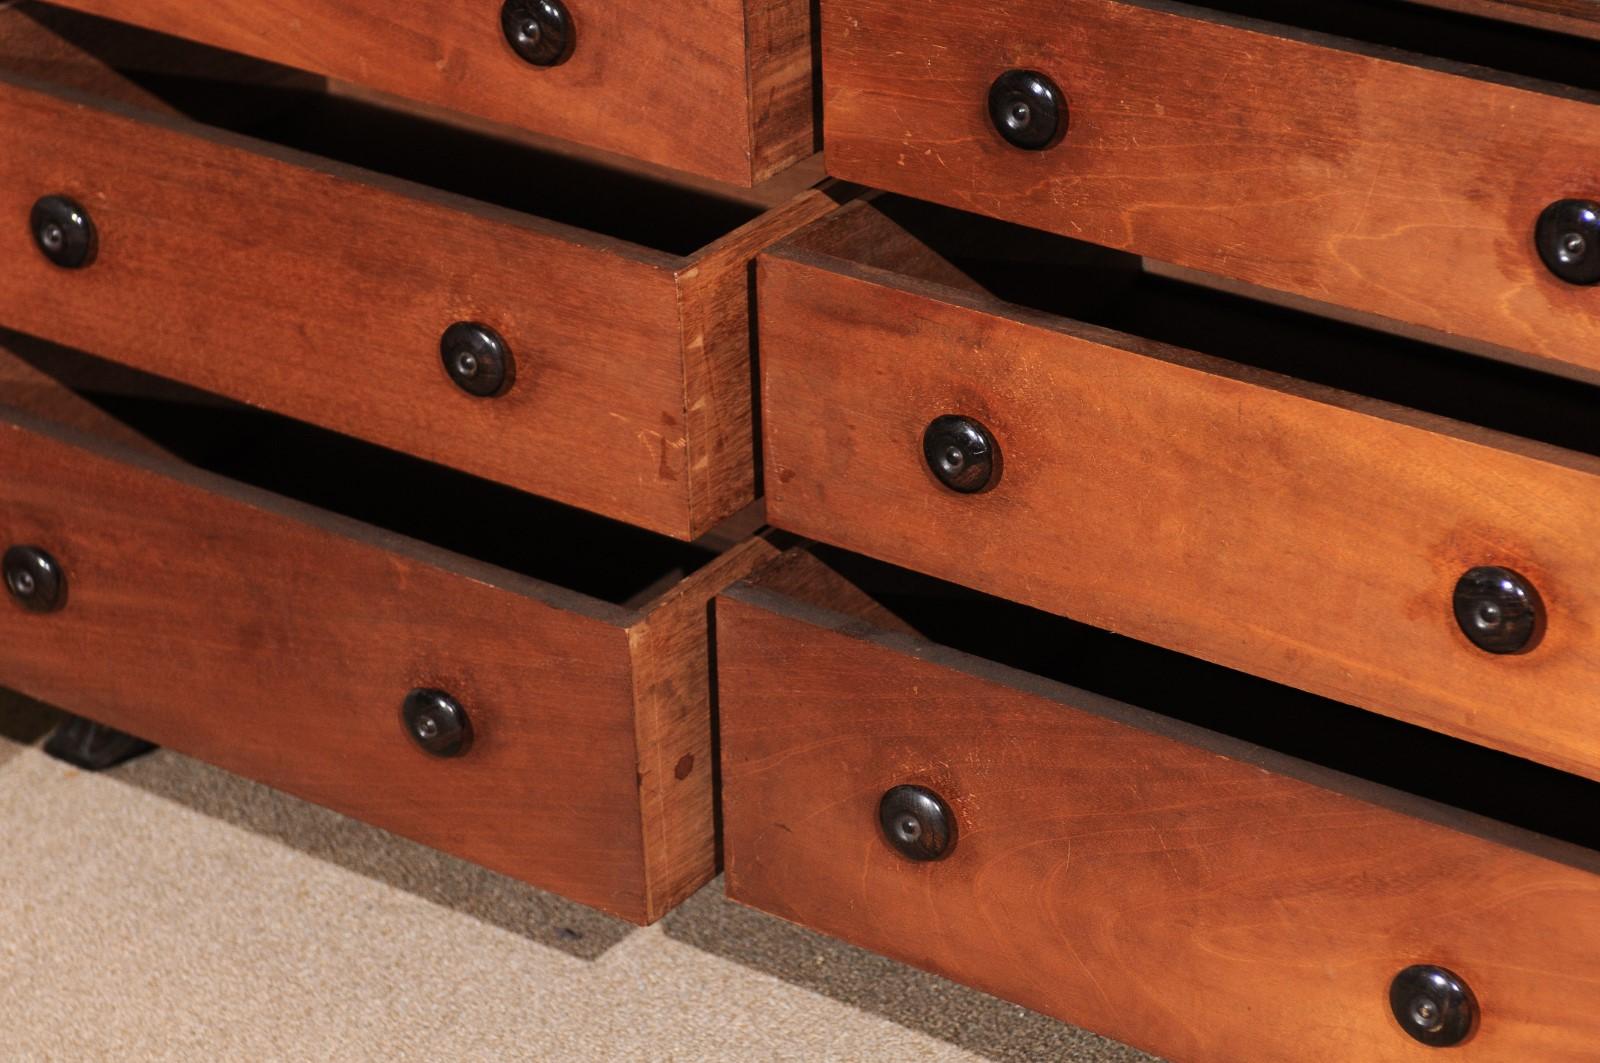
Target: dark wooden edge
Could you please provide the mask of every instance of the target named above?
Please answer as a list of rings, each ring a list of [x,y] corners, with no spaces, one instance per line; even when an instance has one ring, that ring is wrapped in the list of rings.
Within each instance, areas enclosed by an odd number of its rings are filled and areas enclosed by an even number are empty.
[[[673,275],[688,261],[683,257],[397,177],[368,170],[310,153],[168,114],[0,69],[0,86],[51,97],[66,104],[106,114],[212,144],[220,149],[242,151],[273,161],[462,214],[486,222],[505,225],[583,247],[627,262]]]
[[[1600,93],[1556,82],[1548,81],[1454,60],[1348,38],[1325,32],[1199,7],[1177,0],[1113,0],[1118,3],[1149,9],[1159,13],[1202,21],[1237,30],[1315,47],[1344,52],[1446,75],[1465,77],[1516,89],[1588,103],[1600,103]],[[1445,3],[1426,6],[1450,6]]]
[[[913,636],[881,629],[869,621],[805,602],[745,580],[729,588],[718,596],[847,638],[869,643],[926,663],[1009,688],[1152,735],[1191,746],[1375,806],[1587,872],[1600,874],[1600,853],[1521,828],[1348,775],[1177,720]]]
[[[848,277],[1087,342],[1163,361],[1178,367],[1251,385],[1473,444],[1499,450],[1585,474],[1600,475],[1600,458],[1366,396],[1235,362],[1050,313],[1032,310],[989,295],[859,262],[820,245],[816,238],[827,228],[848,225],[857,214],[870,209],[873,196],[848,204],[813,228],[768,248],[757,261],[773,258]]]
[[[19,429],[44,436],[102,458],[184,484],[267,514],[292,520],[417,562],[619,628],[626,628],[644,618],[654,604],[638,609],[626,609],[592,597],[473,559],[257,488],[125,444],[109,442],[84,430],[52,422],[7,404],[0,395],[0,431]]]
[[[1409,0],[1409,2],[1567,34],[1600,40],[1600,4],[1592,0]]]

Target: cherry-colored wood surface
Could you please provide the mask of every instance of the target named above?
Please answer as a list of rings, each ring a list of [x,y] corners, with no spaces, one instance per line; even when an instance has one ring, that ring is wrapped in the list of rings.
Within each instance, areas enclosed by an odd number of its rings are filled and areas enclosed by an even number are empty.
[[[68,576],[67,606],[42,616],[0,600],[0,683],[635,922],[649,922],[714,874],[707,611],[710,595],[773,551],[750,540],[642,609],[625,609],[471,561],[12,411],[0,424],[0,544],[35,544],[54,554]],[[466,706],[477,737],[460,759],[434,759],[414,746],[399,720],[401,701],[413,687],[443,687]]]
[[[65,6],[554,136],[744,186],[814,153],[812,60],[814,51],[807,0],[569,0],[577,40],[571,59],[556,67],[533,67],[514,54],[500,30],[500,0],[233,0],[63,0]]]
[[[996,299],[811,251],[795,243],[762,256],[758,267],[767,515],[777,527],[1594,778],[1600,778],[1600,650],[1595,642],[1600,564],[1591,529],[1600,505],[1600,460],[1001,303]],[[1497,657],[1474,648],[1452,618],[1452,589],[1466,569],[1503,564],[1534,582],[1549,614],[1547,634],[1528,654]],[[979,495],[959,495],[938,485],[920,453],[922,432],[935,417],[953,413],[975,417],[994,433],[1003,457],[999,484]],[[846,208],[828,228],[882,222],[864,205]]]
[[[986,8],[981,19],[951,0],[833,0],[823,6],[827,165],[832,175],[1488,343],[1515,358],[1593,379],[1600,374],[1600,289],[1567,285],[1546,271],[1534,249],[1533,228],[1542,209],[1556,199],[1600,197],[1590,155],[1600,132],[1600,108],[1584,98],[1541,92],[1440,63],[1426,66],[1310,35],[1291,36],[1159,0],[1027,0]],[[1041,153],[1006,145],[990,124],[984,103],[991,82],[1009,68],[1034,68],[1056,79],[1069,102],[1070,126],[1063,143]],[[953,25],[962,26],[959,46],[950,45]]]
[[[856,618],[823,611],[770,591],[738,586],[716,601],[727,893],[736,900],[1152,1051],[1176,1063],[1422,1062],[1437,1057],[1473,1061],[1588,1061],[1600,1038],[1600,859],[1581,851],[1309,767],[1071,689],[903,636],[879,634]],[[1418,962],[1445,965],[1469,982],[1483,1010],[1479,1029],[1464,1045],[1443,1052],[1410,1040],[1391,1015],[1386,992],[1395,973]],[[880,834],[875,811],[883,792],[901,783],[929,786],[951,803],[957,823],[956,846],[943,861],[916,864],[897,855]]]
[[[90,104],[14,83],[0,83],[0,121],[12,149],[0,156],[0,214],[24,219],[37,196],[64,192],[85,205],[99,230],[100,253],[86,270],[62,271],[39,255],[22,223],[0,238],[0,320],[12,327],[145,370],[679,538],[692,538],[754,500],[755,461],[749,415],[748,259],[761,245],[832,209],[832,200],[813,191],[690,256],[680,257],[327,162],[178,120]],[[493,401],[469,396],[451,384],[439,361],[438,337],[450,323],[477,320],[501,332],[516,358],[517,383]]]
[[[756,396],[754,390],[752,290],[754,257],[765,247],[830,214],[837,198],[851,195],[846,189],[831,188],[806,192],[696,255],[678,275],[684,377],[683,424],[690,529],[697,536],[757,498],[757,468],[754,453]]]
[[[643,922],[654,921],[704,885],[715,873],[719,862],[714,829],[716,757],[710,709],[713,699],[711,601],[717,592],[777,558],[780,552],[763,538],[744,541],[652,602],[648,615],[628,630],[633,668],[636,746],[639,751],[638,801],[644,838],[648,909]]]

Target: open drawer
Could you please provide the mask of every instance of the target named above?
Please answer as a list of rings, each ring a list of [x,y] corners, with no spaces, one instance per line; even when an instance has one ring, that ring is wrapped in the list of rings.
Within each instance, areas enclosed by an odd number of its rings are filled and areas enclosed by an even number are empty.
[[[230,83],[208,67],[204,77],[150,80],[175,107],[196,106],[232,130],[161,115],[30,81],[0,79],[0,121],[8,147],[0,156],[0,216],[14,220],[0,240],[0,322],[21,331],[674,537],[693,539],[755,499],[748,262],[763,244],[832,208],[830,198],[811,191],[773,211],[555,153],[523,148],[317,91],[295,90],[269,109],[259,82]]]
[[[946,209],[885,196],[850,206],[762,257],[758,273],[768,518],[778,527],[1581,774],[1600,778],[1600,558],[1592,528],[1600,500],[1600,431],[1592,387],[1271,306],[1141,271],[1138,259]]]
[[[655,536],[252,410],[131,397],[117,368],[8,336],[2,395],[52,418],[9,407],[0,419],[0,536],[11,590],[0,603],[0,684],[636,922],[654,920],[714,874],[708,598],[775,551],[753,539],[720,552]],[[55,385],[89,367],[103,392],[91,403]],[[45,553],[65,585],[53,595],[51,575],[26,548]]]
[[[1600,1037],[1600,878],[1594,783],[837,551],[794,552],[716,600],[727,893],[734,899],[1160,1054],[1174,1063],[1250,1063],[1590,1060]]]
[[[1538,25],[1595,31],[1592,2],[1443,0],[1453,11],[1383,0],[1300,3],[1278,0],[1026,0],[990,7],[976,20],[959,0],[831,0],[822,9],[826,159],[833,176],[1040,228],[1323,303],[1349,307],[1515,360],[1531,359],[1590,380],[1600,380],[1600,198],[1591,147],[1600,136],[1600,42],[1462,14],[1547,15]],[[964,27],[960,47],[948,43],[951,25]]]
[[[62,6],[134,24],[523,129],[735,184],[750,185],[816,151],[814,79],[815,43],[809,0],[412,0],[400,4],[377,0],[206,0],[64,0]],[[60,22],[60,13],[32,3],[42,21]]]

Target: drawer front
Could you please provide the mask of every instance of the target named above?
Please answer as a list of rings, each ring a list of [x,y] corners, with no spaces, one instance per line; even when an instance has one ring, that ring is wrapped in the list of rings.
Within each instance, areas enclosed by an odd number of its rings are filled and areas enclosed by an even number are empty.
[[[0,425],[0,544],[42,547],[67,575],[65,605],[43,614],[0,600],[0,683],[622,917],[645,922],[713,874],[709,770],[672,772],[674,764],[709,758],[709,709],[706,697],[705,594],[697,604],[698,638],[674,611],[633,622],[632,614],[145,455],[138,456],[17,414]],[[465,755],[444,760],[421,751],[401,723],[401,703],[416,688],[446,690],[466,708],[474,738]]]
[[[762,590],[736,588],[716,602],[727,890],[740,901],[1155,1052],[1174,1063],[1331,1060],[1420,1061],[1440,1054],[1406,1036],[1390,1012],[1388,990],[1397,973],[1413,965],[1441,965],[1467,982],[1481,1009],[1476,1033],[1445,1055],[1464,1060],[1588,1060],[1600,1035],[1600,876],[1452,826],[1443,810],[1432,823],[1405,798],[1375,789],[1357,797],[1292,775],[1288,758],[1273,770],[1189,742],[1206,732],[1157,733],[1155,717],[902,636],[864,634],[862,625]],[[926,786],[945,799],[955,819],[954,845],[941,860],[917,863],[898,855],[879,830],[879,800],[900,785]]]
[[[824,8],[826,154],[834,176],[1005,219],[1504,348],[1592,377],[1600,365],[1600,290],[1560,282],[1542,263],[1535,247],[1535,224],[1547,206],[1559,200],[1600,198],[1589,156],[1600,133],[1600,109],[1588,103],[1266,32],[1177,5],[1096,0],[1026,0],[993,8],[977,21],[951,0],[909,5],[893,0],[835,0]],[[1065,139],[1045,151],[1018,150],[999,137],[985,108],[991,84],[1005,71],[1022,67],[1050,75],[1068,102]],[[964,26],[961,47],[947,47],[948,26]]]
[[[536,66],[518,57],[502,32],[502,0],[423,0],[399,4],[373,0],[215,0],[200,5],[183,0],[66,0],[63,6],[153,29],[531,131],[746,186],[814,153],[811,22],[805,0],[562,0],[573,32],[570,57],[556,66]]]
[[[762,395],[769,519],[777,526],[994,594],[1575,772],[1600,779],[1600,615],[1596,611],[1600,564],[1591,525],[1600,505],[1600,460],[1152,344],[985,301],[794,248],[761,258]],[[1470,569],[1499,566],[1531,581],[1546,616],[1543,637],[1527,653],[1501,655],[1476,648],[1454,618],[1456,584]],[[1001,453],[999,477],[986,492],[960,495],[937,481],[923,455],[924,431],[944,414],[969,417],[988,427]]]
[[[0,217],[14,219],[0,243],[0,320],[10,327],[653,530],[686,537],[691,526],[684,356],[675,258],[396,182],[319,165],[188,126],[173,128],[0,82],[0,120],[10,147],[0,158]],[[441,335],[461,321],[485,323],[502,336],[515,362],[515,382],[498,398],[479,398],[454,385],[440,359]],[[26,219],[39,196],[66,194],[86,208],[98,233],[98,252],[87,268],[63,270],[37,252]],[[748,439],[718,444],[745,454],[748,467]]]

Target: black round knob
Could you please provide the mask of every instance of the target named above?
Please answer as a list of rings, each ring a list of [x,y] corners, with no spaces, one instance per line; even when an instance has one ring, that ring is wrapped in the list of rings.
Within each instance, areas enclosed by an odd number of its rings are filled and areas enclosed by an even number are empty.
[[[85,210],[73,200],[61,195],[49,195],[38,200],[30,211],[30,226],[36,246],[49,261],[62,268],[75,269],[87,266],[92,262],[97,245],[97,236],[94,224]]]
[[[422,688],[413,690],[406,696],[402,708],[402,719],[408,733],[423,750],[437,757],[453,757],[463,755],[471,744],[472,729],[466,712],[459,702],[448,693],[437,689]]]
[[[574,26],[566,8],[559,0],[505,0],[501,10],[501,26],[506,39],[518,56],[532,65],[544,67],[556,66],[566,61],[572,53],[575,42]]]
[[[1068,105],[1058,86],[1047,75],[1031,70],[1012,70],[1001,75],[991,86],[988,97],[989,116],[996,129],[1007,142],[1021,149],[1037,151],[1049,148],[1060,140],[1068,126]]]
[[[949,807],[941,797],[927,788],[913,785],[900,785],[887,791],[879,803],[879,819],[881,828],[890,845],[905,858],[918,861],[931,861],[943,858],[953,849],[956,839],[955,819]]]
[[[1535,227],[1535,242],[1539,255],[1549,270],[1561,280],[1578,285],[1592,285],[1600,281],[1600,204],[1587,200],[1565,199],[1550,204],[1541,214]]]
[[[440,340],[440,354],[445,369],[451,380],[464,391],[478,397],[491,397],[501,394],[510,387],[514,374],[513,358],[505,342],[495,330],[476,322],[459,322],[447,327]]]
[[[1392,1012],[1402,1028],[1415,1040],[1432,1047],[1447,1047],[1459,1044],[1472,1033],[1478,1014],[1478,1005],[1469,987],[1457,975],[1441,967],[1430,965],[1416,965],[1403,970],[1392,980],[1389,995]]]
[[[971,418],[957,415],[944,415],[935,419],[925,431],[923,439],[924,457],[933,474],[945,486],[960,493],[975,493],[986,489],[998,481],[1000,470],[1000,453],[998,445],[986,427]]]
[[[43,613],[54,611],[64,607],[66,596],[66,577],[58,563],[48,552],[34,546],[18,545],[7,549],[0,564],[3,569],[6,590],[12,599],[29,611]]]
[[[1469,640],[1480,649],[1493,654],[1517,654],[1533,648],[1542,633],[1544,622],[1544,608],[1537,591],[1530,582],[1517,573],[1503,567],[1484,566],[1471,569],[1458,580],[1453,594],[1453,608],[1456,621]]]

